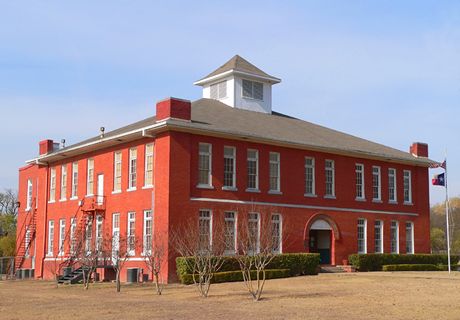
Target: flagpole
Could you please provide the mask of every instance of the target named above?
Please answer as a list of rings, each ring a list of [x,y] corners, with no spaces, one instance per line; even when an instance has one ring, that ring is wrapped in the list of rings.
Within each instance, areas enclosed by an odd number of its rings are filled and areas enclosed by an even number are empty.
[[[449,216],[449,201],[448,194],[447,165],[447,152],[446,150],[445,167],[445,184],[446,198],[445,202],[446,214],[446,219],[447,239],[447,243],[448,263],[448,270],[449,274],[451,273],[451,269],[450,248],[450,237]]]

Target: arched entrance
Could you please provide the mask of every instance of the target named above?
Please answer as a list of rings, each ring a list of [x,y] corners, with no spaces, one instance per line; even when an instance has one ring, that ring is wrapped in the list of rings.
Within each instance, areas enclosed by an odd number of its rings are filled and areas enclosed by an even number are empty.
[[[335,265],[335,243],[340,238],[340,234],[336,224],[329,216],[321,214],[317,214],[308,221],[305,228],[305,247],[308,252],[320,254],[320,264]]]

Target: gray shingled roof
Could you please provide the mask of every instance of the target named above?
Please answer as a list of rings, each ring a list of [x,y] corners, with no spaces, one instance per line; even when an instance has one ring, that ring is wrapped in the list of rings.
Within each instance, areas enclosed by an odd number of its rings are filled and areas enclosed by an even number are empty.
[[[344,133],[278,113],[267,114],[230,107],[216,100],[203,98],[192,102],[192,121],[188,122],[177,120],[169,120],[169,125],[178,126],[190,130],[201,132],[205,134],[210,133],[229,135],[239,138],[249,138],[263,142],[287,145],[300,148],[319,150],[332,153],[343,153],[395,161],[411,162],[426,165],[433,161],[425,158],[418,158],[408,153]],[[150,117],[140,121],[106,133],[105,138],[115,137],[122,134],[141,129],[156,124],[156,117]],[[59,154],[63,154],[70,149],[74,149],[92,142],[97,142],[101,138],[97,136],[59,150]]]
[[[268,74],[258,68],[240,56],[236,55],[220,67],[203,78],[198,81],[215,76],[222,73],[232,70],[248,73],[259,76],[264,77],[279,79]]]

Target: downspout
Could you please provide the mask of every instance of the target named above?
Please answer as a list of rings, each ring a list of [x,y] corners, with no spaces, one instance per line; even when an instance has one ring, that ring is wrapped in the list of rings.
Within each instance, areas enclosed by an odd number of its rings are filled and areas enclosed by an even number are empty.
[[[49,173],[49,165],[47,162],[46,166],[46,170],[45,189],[45,197],[43,200],[45,205],[44,206],[44,224],[43,228],[44,232],[43,241],[43,253],[42,257],[41,268],[40,276],[43,280],[44,266],[46,254],[46,240],[48,235],[47,224],[48,201],[49,191],[48,185]]]

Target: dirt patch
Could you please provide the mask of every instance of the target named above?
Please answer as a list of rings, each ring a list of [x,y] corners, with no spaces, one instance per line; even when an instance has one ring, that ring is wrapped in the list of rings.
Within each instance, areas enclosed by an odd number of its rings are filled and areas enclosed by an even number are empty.
[[[322,274],[314,276],[272,280],[267,282],[262,301],[253,302],[246,292],[242,283],[213,284],[208,299],[200,298],[194,286],[171,285],[166,287],[162,296],[155,296],[152,285],[126,285],[122,287],[122,293],[116,294],[114,284],[95,284],[87,292],[79,285],[55,288],[53,282],[37,281],[0,281],[0,319],[115,319],[241,319],[245,318],[260,319],[426,319],[460,319],[460,305],[457,298],[460,288],[460,274],[456,273],[449,275],[443,272],[403,272],[393,273]]]

